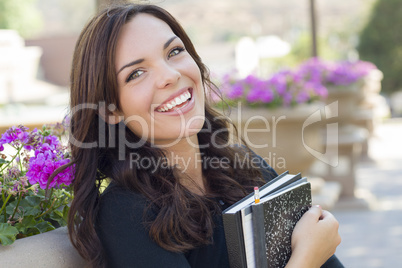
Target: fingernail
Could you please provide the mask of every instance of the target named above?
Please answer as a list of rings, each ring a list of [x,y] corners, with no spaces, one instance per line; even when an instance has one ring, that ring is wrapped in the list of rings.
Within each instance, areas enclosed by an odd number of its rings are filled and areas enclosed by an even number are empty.
[[[319,208],[323,208],[319,205],[315,205],[315,207]]]

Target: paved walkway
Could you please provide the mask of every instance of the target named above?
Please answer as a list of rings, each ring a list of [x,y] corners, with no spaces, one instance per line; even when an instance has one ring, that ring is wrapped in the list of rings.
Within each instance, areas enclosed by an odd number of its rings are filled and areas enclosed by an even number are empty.
[[[361,193],[372,193],[374,201],[372,210],[333,210],[332,212],[337,218],[340,223],[340,231],[342,242],[337,251],[337,255],[347,268],[396,267],[402,267],[402,119],[391,119],[386,121],[376,129],[375,136],[370,141],[369,158],[360,162],[357,169],[357,191]]]

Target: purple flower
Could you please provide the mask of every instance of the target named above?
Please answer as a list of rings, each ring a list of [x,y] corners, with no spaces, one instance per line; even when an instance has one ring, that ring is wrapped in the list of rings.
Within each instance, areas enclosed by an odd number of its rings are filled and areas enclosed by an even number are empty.
[[[237,83],[233,85],[231,89],[227,94],[227,97],[234,100],[241,97],[243,94],[244,89],[241,84]]]
[[[17,179],[20,175],[21,174],[21,170],[16,166],[12,166],[8,168],[6,173],[4,175],[7,180],[13,180]]]
[[[50,144],[49,145],[50,147],[55,149],[56,148],[57,148],[59,144],[59,139],[55,136],[51,135],[44,137],[44,143]]]
[[[59,186],[63,184],[67,186],[71,184],[73,180],[74,176],[74,166],[70,166],[57,175],[54,179]],[[64,159],[55,163],[55,167],[56,169],[60,167],[69,163],[71,161],[68,159]]]
[[[260,99],[260,93],[256,90],[250,90],[247,95],[246,98],[247,101],[250,102],[258,102]]]
[[[321,83],[317,83],[312,81],[307,81],[304,85],[305,89],[309,91],[313,95],[319,96],[324,98],[328,96],[328,92],[327,88],[322,85]]]
[[[223,79],[222,92],[223,96],[232,101],[246,101],[251,105],[262,105],[268,107],[286,106],[299,104],[313,101],[319,99],[326,98],[328,94],[327,86],[331,84],[338,85],[347,85],[355,83],[364,77],[372,70],[376,68],[372,63],[360,61],[354,62],[342,61],[344,62],[330,62],[324,61],[318,58],[312,58],[302,63],[296,70],[282,70],[273,74],[270,78],[265,79],[250,75],[243,79],[235,79],[233,75],[226,74]]]
[[[0,138],[0,151],[4,151],[4,144],[9,144],[14,147],[18,147],[23,146],[25,150],[29,151],[34,149],[37,145],[41,143],[44,137],[35,129],[29,133],[27,127],[21,126],[17,127],[13,126],[6,131]]]
[[[60,148],[58,139],[51,135],[44,138],[44,142],[36,148],[35,152],[35,156],[30,158],[29,165],[29,169],[26,175],[28,179],[31,184],[39,183],[41,189],[45,189],[47,185],[50,175],[58,168],[70,162],[70,160],[64,158],[64,155]],[[70,166],[53,178],[53,180],[49,184],[50,189],[51,188],[62,185],[62,184],[67,185],[71,184],[73,177],[73,170]]]
[[[314,81],[318,83],[325,84],[342,85],[349,85],[356,82],[360,79],[367,75],[371,70],[376,69],[375,65],[369,62],[361,61],[352,62],[350,61],[328,62],[322,60],[318,58],[313,58],[303,63],[299,68],[297,73],[301,74],[306,80]]]
[[[29,136],[27,141],[24,145],[24,149],[28,150],[29,151],[34,149],[39,145],[41,144],[43,140],[43,136],[39,133],[37,129],[35,128],[33,131],[29,132]]]
[[[341,62],[341,63],[334,65],[332,69],[330,71],[327,77],[326,82],[336,85],[348,85],[353,83],[357,81],[360,77],[353,70],[353,65],[349,62]]]
[[[29,165],[29,170],[26,175],[28,179],[31,184],[39,183],[41,189],[45,189],[47,185],[50,175],[58,168],[70,162],[70,159],[59,159],[51,154],[40,153],[35,157],[31,157]],[[73,168],[69,167],[63,171],[53,178],[53,179],[49,184],[50,189],[56,186],[65,185],[70,185],[73,179]]]
[[[273,89],[275,91],[280,95],[284,95],[287,89],[287,83],[288,85],[287,77],[290,72],[291,71],[281,71],[281,72],[274,74],[269,81],[270,85]]]
[[[362,61],[350,62],[346,61],[336,63],[330,71],[327,78],[327,82],[331,84],[338,85],[349,85],[356,82],[365,76],[367,76],[371,70],[376,69],[375,65],[371,63]]]
[[[291,93],[287,92],[283,95],[283,102],[284,106],[289,106],[291,103],[293,98]]]
[[[49,124],[45,125],[46,130],[48,130],[49,131],[51,135],[55,136],[60,137],[66,133],[69,127],[70,123],[70,118],[69,116],[65,116],[65,117],[61,123],[59,122],[58,122],[54,124]]]
[[[296,98],[296,102],[299,103],[303,103],[307,102],[310,98],[309,94],[305,91],[300,91],[302,92],[299,92]]]
[[[29,129],[23,126],[15,127],[17,126],[12,126],[12,127],[8,129],[5,133],[3,133],[0,139],[0,143],[1,145],[5,144],[9,144],[13,146],[18,146],[22,143],[28,143],[29,135],[27,131]]]
[[[241,82],[243,83],[246,93],[246,100],[251,103],[256,102],[262,102],[266,103],[269,102],[270,97],[272,94],[271,90],[267,81],[265,81],[253,76],[249,76]]]
[[[325,78],[331,66],[332,65],[326,62],[325,62],[318,58],[311,58],[300,65],[297,71],[300,76],[305,80],[309,81],[313,81],[316,83],[321,83]]]
[[[260,97],[262,102],[265,103],[270,103],[274,100],[274,96],[275,97],[273,92],[271,91],[273,90],[268,89],[262,92],[261,93],[261,97]]]

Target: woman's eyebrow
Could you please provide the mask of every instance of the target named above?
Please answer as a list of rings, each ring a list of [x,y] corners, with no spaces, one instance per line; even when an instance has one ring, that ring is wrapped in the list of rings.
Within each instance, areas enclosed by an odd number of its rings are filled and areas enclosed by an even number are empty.
[[[164,44],[163,48],[166,49],[177,37],[178,36],[174,36],[172,37]]]
[[[117,76],[124,68],[132,66],[136,64],[142,63],[144,60],[145,59],[140,59],[133,61],[125,65],[121,68],[120,69],[116,74]]]
[[[142,63],[145,60],[143,59],[139,59],[134,61],[133,61],[125,65],[121,68],[120,69],[116,74],[117,75],[125,68],[132,66],[136,64]],[[171,37],[164,45],[163,48],[165,49],[177,38],[179,37],[176,36]]]

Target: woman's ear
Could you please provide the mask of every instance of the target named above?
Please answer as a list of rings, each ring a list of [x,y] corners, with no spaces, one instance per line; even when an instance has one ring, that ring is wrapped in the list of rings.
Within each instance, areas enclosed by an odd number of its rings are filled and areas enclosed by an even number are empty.
[[[118,111],[117,110],[115,105],[114,104],[110,104],[109,106],[108,104],[108,109],[106,109],[105,105],[100,105],[99,110],[99,114],[98,114],[106,123],[111,124],[117,124],[124,120],[124,116]]]

